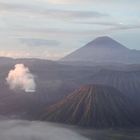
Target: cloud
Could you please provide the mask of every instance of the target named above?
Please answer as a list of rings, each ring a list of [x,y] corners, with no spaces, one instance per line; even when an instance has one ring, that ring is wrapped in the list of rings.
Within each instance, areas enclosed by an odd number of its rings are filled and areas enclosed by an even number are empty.
[[[14,90],[18,89],[23,90],[26,92],[35,92],[36,85],[34,80],[34,76],[27,67],[24,66],[24,64],[16,64],[14,69],[10,70],[7,78],[6,79],[7,82],[10,88],[10,89]]]
[[[115,1],[117,0],[37,0],[40,1],[49,2],[51,4],[56,4],[60,5],[65,4],[81,4],[79,5],[84,4],[90,4],[88,5],[95,4],[103,4],[108,5],[112,4],[116,5],[117,3],[122,4],[127,4],[125,3],[129,4],[130,1],[128,0],[122,0],[124,1],[120,0]],[[140,2],[138,0],[133,0],[135,1],[131,3],[133,4],[138,3]]]
[[[74,23],[81,24],[94,25],[92,26],[96,25],[102,27],[101,30],[96,30],[96,32],[104,31],[108,32],[111,31],[126,30],[136,29],[140,29],[140,25],[138,24],[126,24],[114,22],[108,22],[104,21],[100,22],[91,22],[93,21],[86,22],[82,21],[78,21]],[[87,33],[90,32],[88,33],[95,32],[95,31],[90,30],[92,31],[87,31]],[[106,27],[106,29],[102,28],[105,27]]]
[[[83,36],[94,35],[99,35],[97,34],[103,35],[104,33],[108,33],[113,32],[127,30],[136,29],[140,29],[140,25],[130,25],[132,24],[128,25],[122,24],[104,23],[100,23],[100,24],[95,23],[98,27],[98,25],[102,26],[99,28],[99,27],[92,29],[93,28],[89,29],[85,29],[81,27],[81,29],[80,30],[76,29],[70,29],[72,30],[64,29],[57,29],[59,28],[53,29],[36,29],[38,28],[27,29],[23,30],[28,33],[33,33],[46,35],[51,34],[56,35],[60,35],[64,37],[66,36],[70,36],[74,37],[77,36],[81,36],[85,35]],[[88,25],[88,24],[92,25],[93,24],[94,26],[94,23],[85,23],[83,23]],[[81,25],[79,24],[78,24],[79,26]],[[105,27],[107,28],[104,28]]]
[[[121,24],[120,23],[112,22],[100,21],[101,22],[93,21],[87,21],[89,22],[82,21],[78,21],[74,23],[81,24],[94,25],[107,26],[120,26]]]
[[[0,51],[0,56],[5,57],[18,58],[24,57],[29,58],[31,57],[31,53],[27,52],[19,51],[14,51],[8,50],[10,51]]]
[[[57,52],[55,48],[56,47],[50,48],[46,47],[42,49],[38,49],[40,50],[36,49],[39,47],[36,47],[33,52],[32,50],[26,52],[20,51],[13,51],[13,52],[9,50],[10,51],[0,51],[0,57],[4,57],[17,58],[37,58],[46,59],[53,60],[57,60],[66,55],[69,54],[69,51],[61,51]]]
[[[0,10],[1,14],[11,13],[10,14],[12,13],[10,12],[16,12],[17,14],[21,14],[21,12],[28,13],[26,16],[32,16],[30,15],[37,17],[35,16],[40,16],[60,18],[97,18],[109,16],[107,14],[98,12],[96,11],[89,11],[71,10],[55,9],[49,9],[42,7],[42,8],[35,6],[23,4],[13,4],[0,2]]]
[[[86,138],[68,128],[65,128],[60,125],[56,124],[47,123],[43,122],[28,121],[16,120],[5,120],[1,121],[0,122],[0,139],[3,140],[88,140],[88,138]]]
[[[49,10],[48,13],[50,15],[58,17],[56,16],[60,17],[67,18],[99,18],[109,16],[109,15],[95,11],[82,11],[78,10],[80,11],[76,10]]]
[[[136,29],[140,29],[140,25],[130,25],[132,24],[128,25],[121,24],[115,27],[114,28],[114,29],[119,30],[123,30]]]
[[[47,0],[48,2],[52,4],[70,4],[81,3],[79,4],[84,3],[85,4],[86,3],[90,3],[88,2],[93,3],[93,1],[91,0],[85,0],[87,1],[83,0]],[[45,1],[46,1],[46,0],[42,0]],[[95,1],[96,0],[94,0],[94,1]]]
[[[11,4],[11,3],[0,2],[0,11],[3,12],[9,12],[20,11],[31,12],[32,11],[31,6],[23,4],[24,5],[15,3]]]
[[[25,38],[21,38],[19,39],[21,43],[26,44],[29,46],[56,46],[60,45],[60,42],[55,40],[51,40],[39,39],[35,39]]]

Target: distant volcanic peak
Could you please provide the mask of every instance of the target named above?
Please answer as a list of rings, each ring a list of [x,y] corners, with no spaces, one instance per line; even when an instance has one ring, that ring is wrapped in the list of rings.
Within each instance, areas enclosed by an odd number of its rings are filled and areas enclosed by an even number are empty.
[[[87,44],[86,47],[88,46],[91,47],[95,47],[99,48],[100,47],[109,48],[124,49],[129,49],[127,48],[123,45],[111,38],[107,36],[102,36],[100,37],[99,37],[92,41]]]
[[[140,51],[133,51],[116,41],[109,37],[105,36],[101,37],[99,37],[73,52],[61,59],[62,62],[67,63],[65,62],[70,62],[70,64],[87,65],[92,66],[90,65],[102,64],[106,65],[107,64],[139,64],[140,62]]]
[[[115,40],[108,36],[101,36],[99,37],[98,37],[94,40],[103,41],[110,41],[110,40],[114,41]]]

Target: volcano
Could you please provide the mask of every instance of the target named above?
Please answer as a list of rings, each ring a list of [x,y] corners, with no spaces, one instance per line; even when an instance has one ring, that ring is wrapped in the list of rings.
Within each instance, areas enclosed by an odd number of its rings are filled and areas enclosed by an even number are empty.
[[[61,59],[62,62],[78,62],[83,64],[84,62],[88,62],[89,64],[93,63],[94,64],[111,64],[118,63],[129,64],[140,63],[139,61],[140,59],[140,51],[136,50],[133,50],[128,48],[111,38],[107,36],[101,36],[90,42],[84,46],[68,55]]]
[[[112,87],[101,85],[85,85],[87,86],[82,86],[80,89],[76,90],[61,101],[47,108],[45,115],[41,116],[41,119],[44,120],[63,123],[78,125],[82,126],[100,128],[119,127],[134,126],[138,122],[134,122],[137,120],[133,110],[131,102],[120,92],[116,89]]]

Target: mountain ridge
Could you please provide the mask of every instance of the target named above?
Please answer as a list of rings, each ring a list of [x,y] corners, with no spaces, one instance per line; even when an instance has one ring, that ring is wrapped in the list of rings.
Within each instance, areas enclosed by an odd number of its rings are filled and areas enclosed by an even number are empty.
[[[93,63],[94,64],[102,64],[109,63],[113,64],[114,63],[131,64],[139,64],[140,62],[140,51],[138,50],[133,50],[126,47],[120,43],[111,38],[107,36],[101,36],[92,41],[88,43],[84,46],[69,54],[61,59],[60,62],[88,62],[89,64]]]

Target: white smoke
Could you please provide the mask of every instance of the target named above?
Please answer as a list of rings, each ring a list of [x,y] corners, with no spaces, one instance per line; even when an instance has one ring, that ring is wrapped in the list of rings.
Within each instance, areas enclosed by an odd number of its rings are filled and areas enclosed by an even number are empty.
[[[14,90],[18,89],[23,90],[26,92],[35,92],[36,86],[34,78],[34,76],[27,67],[24,66],[24,64],[16,64],[14,69],[10,70],[7,78],[6,79],[7,82],[10,88],[10,89]]]

